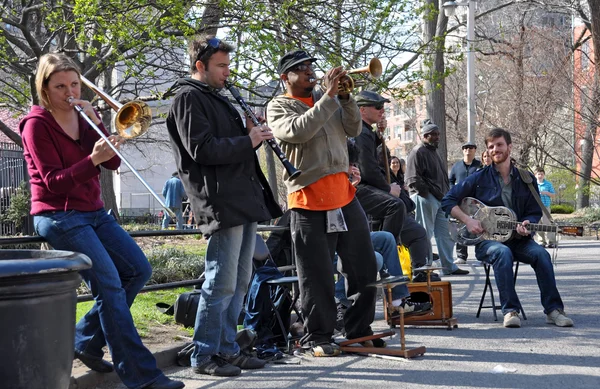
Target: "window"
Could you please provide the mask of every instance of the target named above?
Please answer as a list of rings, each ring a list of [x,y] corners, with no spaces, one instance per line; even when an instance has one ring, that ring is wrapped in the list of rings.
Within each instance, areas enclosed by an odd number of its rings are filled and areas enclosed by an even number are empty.
[[[582,70],[586,70],[589,68],[590,44],[590,40],[586,40],[583,44],[582,43],[580,56],[581,58],[580,64]]]

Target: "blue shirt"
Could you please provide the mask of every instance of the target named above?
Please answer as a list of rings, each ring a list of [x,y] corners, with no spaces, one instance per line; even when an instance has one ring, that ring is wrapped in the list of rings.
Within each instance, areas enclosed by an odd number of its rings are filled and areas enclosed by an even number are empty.
[[[555,191],[552,184],[548,181],[544,179],[543,183],[538,183],[538,188],[540,193],[544,191],[549,192],[553,194],[555,193]],[[546,207],[550,207],[551,203],[551,197],[547,195],[540,194],[540,197],[542,202]]]
[[[178,177],[172,177],[166,181],[162,191],[162,193],[165,198],[165,203],[168,207],[177,208],[182,208],[182,200],[185,195],[185,191],[183,185],[181,181]]]

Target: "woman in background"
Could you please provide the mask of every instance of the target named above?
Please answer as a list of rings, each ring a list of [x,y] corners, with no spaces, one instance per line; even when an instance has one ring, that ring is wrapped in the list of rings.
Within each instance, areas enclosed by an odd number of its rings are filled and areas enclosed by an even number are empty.
[[[80,106],[85,114],[108,136],[103,124],[89,102],[80,99],[81,87],[80,72],[76,64],[64,54],[46,54],[40,58],[36,75],[36,90],[41,106],[33,106],[30,112],[19,124],[31,187],[31,213],[34,217],[35,230],[55,249],[81,252],[92,260],[93,268],[79,272],[95,298],[95,306],[76,324],[75,339],[75,356],[91,369],[103,373],[115,370],[125,385],[130,388],[165,389],[184,388],[183,382],[169,380],[157,367],[155,357],[143,344],[136,329],[129,309],[139,291],[150,277],[152,270],[145,255],[133,240],[104,209],[100,196],[100,165],[110,170],[117,170],[121,161],[106,143],[74,109],[74,105]],[[107,344],[111,353],[114,366],[103,359],[103,347]],[[119,136],[109,136],[110,141],[117,149],[123,141]]]
[[[404,175],[406,167],[406,162],[402,159],[397,158],[399,157],[392,156],[390,159],[390,166],[391,178],[392,182],[396,182],[402,187],[404,187]]]

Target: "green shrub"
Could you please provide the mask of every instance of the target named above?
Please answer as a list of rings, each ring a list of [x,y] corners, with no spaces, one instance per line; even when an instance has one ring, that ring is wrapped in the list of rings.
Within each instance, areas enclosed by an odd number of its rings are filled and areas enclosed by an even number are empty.
[[[573,215],[574,216],[574,222],[584,224],[588,224],[600,221],[600,208],[589,207],[577,210]]]
[[[574,213],[575,209],[572,205],[566,204],[553,204],[555,205],[551,205],[551,213],[558,214],[569,214]]]
[[[4,214],[0,214],[0,222],[14,223],[16,228],[20,230],[23,225],[23,221],[28,215],[30,211],[30,194],[27,187],[27,183],[23,181],[20,186],[12,196],[10,196],[10,205]]]
[[[204,270],[204,266],[205,260],[204,256],[189,252],[180,248],[155,248],[146,253],[149,261],[153,269],[153,275],[147,284],[157,284],[198,278]]]

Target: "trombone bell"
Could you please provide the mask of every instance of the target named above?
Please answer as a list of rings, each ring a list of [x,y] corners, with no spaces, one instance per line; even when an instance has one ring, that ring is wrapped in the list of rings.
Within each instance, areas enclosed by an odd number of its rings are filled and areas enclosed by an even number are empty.
[[[118,134],[122,137],[128,139],[135,138],[147,132],[150,126],[152,117],[151,111],[148,105],[144,102],[135,100],[127,103],[120,108],[116,114],[115,121],[115,126]]]
[[[150,126],[152,118],[151,110],[146,102],[137,100],[131,101],[123,105],[95,85],[88,79],[81,75],[80,80],[93,91],[97,95],[105,101],[113,110],[117,111],[114,122],[118,135],[126,139],[131,139],[139,136],[147,132]]]

